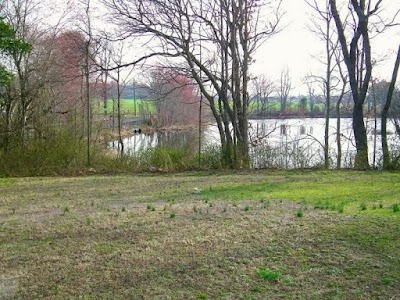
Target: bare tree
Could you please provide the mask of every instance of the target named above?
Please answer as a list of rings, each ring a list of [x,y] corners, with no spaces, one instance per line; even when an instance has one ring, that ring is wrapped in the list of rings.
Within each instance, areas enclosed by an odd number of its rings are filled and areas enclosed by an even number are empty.
[[[152,92],[152,96],[155,102],[157,111],[158,127],[185,126],[194,126],[198,124],[199,120],[199,100],[194,89],[194,83],[184,74],[177,73],[176,70],[164,69],[159,68],[152,71],[152,79],[150,85]]]
[[[281,19],[280,6],[281,1],[277,1],[268,6],[262,5],[256,0],[241,0],[215,1],[211,0],[189,1],[173,0],[167,2],[163,1],[137,0],[130,1],[120,0],[101,0],[110,11],[112,20],[120,29],[119,38],[146,36],[151,39],[149,52],[143,56],[147,58],[157,56],[172,58],[176,57],[181,70],[186,69],[187,75],[194,79],[205,99],[207,100],[218,127],[223,153],[223,159],[225,164],[232,167],[249,166],[248,142],[248,122],[247,118],[249,101],[248,82],[250,77],[249,66],[253,62],[252,57],[259,45],[278,31],[277,27]],[[203,50],[200,58],[200,45]],[[264,15],[267,10],[268,14]]]
[[[118,147],[120,152],[120,156],[121,158],[124,154],[124,145],[122,135],[122,126],[121,105],[121,100],[122,90],[121,86],[122,82],[121,75],[121,68],[117,68],[115,71],[116,75],[115,76],[111,76],[114,81],[115,81],[117,89],[117,120],[118,142]],[[120,48],[114,49],[114,51],[112,59],[115,64],[121,64],[122,58],[123,46],[122,44]],[[113,113],[113,118],[114,116],[114,111]],[[126,87],[126,82],[125,85]]]
[[[391,165],[390,159],[390,155],[387,140],[387,119],[389,110],[392,102],[393,94],[395,89],[395,85],[400,65],[400,45],[399,45],[393,71],[392,76],[388,90],[386,99],[385,104],[382,110],[381,119],[381,131],[382,141],[383,163],[383,168],[388,169]]]
[[[342,65],[343,61],[342,56],[340,53],[340,49],[336,49],[335,54],[335,58],[341,82],[341,86],[339,95],[337,99],[336,106],[336,135],[337,157],[337,170],[341,169],[342,165],[342,146],[341,139],[342,141],[341,124],[341,110],[344,96],[348,93],[348,79],[347,75],[344,71]]]
[[[111,66],[111,51],[109,48],[108,43],[106,40],[100,48],[100,52],[98,56],[99,58],[99,62],[98,62],[102,67],[100,73],[101,90],[101,94],[103,102],[103,110],[105,116],[106,114],[107,117],[108,111],[108,96],[109,92],[108,91],[109,87],[108,86],[109,72],[108,70]]]
[[[90,166],[91,164],[91,135],[92,127],[91,121],[92,119],[91,114],[90,81],[90,47],[92,40],[92,30],[90,14],[90,0],[84,0],[83,2],[85,6],[85,13],[86,19],[84,20],[84,24],[86,28],[87,32],[87,37],[85,42],[84,55],[85,60],[83,68],[84,72],[85,84],[85,90],[86,112],[87,134],[87,165]]]
[[[357,151],[355,165],[355,169],[364,169],[369,168],[367,136],[363,110],[372,74],[373,63],[371,49],[371,38],[370,34],[371,26],[371,18],[378,15],[383,0],[377,0],[374,5],[372,0],[351,0],[347,10],[350,17],[350,21],[342,17],[337,5],[336,0],[329,0],[329,4],[335,23],[337,29],[337,33],[348,74],[354,104],[353,113],[353,128]],[[376,29],[376,24],[373,24]],[[351,30],[348,29],[351,25]]]
[[[94,34],[94,28],[92,19],[93,9],[91,0],[80,0],[80,5],[85,12],[78,16],[78,21],[77,26],[84,35],[84,44],[82,49],[83,61],[82,69],[83,89],[82,99],[84,103],[85,112],[87,155],[87,165],[91,167],[92,161],[92,155],[91,151],[92,145],[93,118],[92,105],[92,96],[91,89],[93,76],[99,73],[98,67],[97,69],[98,63],[95,61],[98,60],[99,52],[101,48],[101,44],[98,37]]]
[[[281,71],[279,88],[278,93],[278,94],[280,101],[280,108],[282,113],[286,112],[287,107],[287,103],[290,91],[292,90],[292,84],[289,72],[289,68],[287,67]]]
[[[260,115],[265,116],[269,111],[269,98],[271,94],[275,91],[275,83],[264,74],[260,74],[262,75],[257,76],[253,79],[253,83],[255,91],[254,99],[257,101],[257,114],[262,114]]]
[[[337,68],[337,60],[335,59],[336,51],[338,48],[338,40],[335,38],[336,34],[333,27],[333,17],[327,0],[324,4],[321,4],[315,0],[312,1],[306,1],[308,5],[312,8],[315,14],[312,18],[312,25],[309,27],[311,31],[315,33],[324,44],[324,57],[322,62],[325,66],[325,75],[321,77],[317,77],[321,80],[323,87],[323,91],[326,103],[325,108],[325,124],[324,147],[324,164],[326,169],[330,168],[329,145],[329,139],[330,119],[332,95],[332,91],[340,82],[337,77],[334,76],[334,73]]]
[[[303,81],[306,85],[307,87],[308,97],[310,108],[310,114],[312,118],[314,115],[315,96],[315,82],[316,84],[315,76],[311,73],[309,73],[304,79]]]

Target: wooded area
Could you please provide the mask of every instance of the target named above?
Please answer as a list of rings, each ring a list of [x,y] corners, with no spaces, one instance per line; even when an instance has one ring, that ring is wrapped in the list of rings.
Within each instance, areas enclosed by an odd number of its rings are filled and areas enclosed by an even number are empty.
[[[390,149],[387,143],[387,121],[394,123],[399,135],[399,90],[397,81],[400,47],[390,72],[385,79],[374,77],[373,69],[379,62],[373,51],[371,42],[377,35],[392,34],[397,31],[399,11],[383,15],[384,1],[351,0],[348,7],[341,1],[307,1],[310,11],[308,27],[324,46],[326,52],[321,54],[320,64],[325,67],[325,74],[309,74],[303,79],[309,94],[297,99],[298,103],[295,113],[290,99],[293,88],[289,66],[283,69],[279,80],[272,79],[268,74],[253,74],[254,56],[261,46],[285,29],[285,11],[281,0],[262,2],[258,0],[231,0],[227,1],[201,0],[172,1],[142,0],[127,1],[123,0],[84,0],[65,6],[64,10],[52,16],[53,23],[46,22],[52,13],[46,9],[46,3],[36,0],[5,0],[0,5],[0,46],[1,52],[0,87],[0,156],[9,170],[39,161],[48,160],[47,164],[61,168],[91,166],[106,159],[108,150],[106,144],[110,137],[115,137],[119,144],[118,160],[126,160],[123,139],[126,129],[122,120],[124,114],[121,102],[126,88],[136,101],[137,95],[148,96],[155,104],[156,111],[152,113],[148,108],[135,106],[131,118],[144,113],[152,128],[190,126],[199,128],[199,139],[204,125],[211,122],[217,125],[220,141],[220,166],[231,168],[248,168],[252,166],[249,118],[273,115],[282,118],[295,114],[300,116],[306,112],[312,117],[316,114],[317,98],[323,105],[325,121],[324,167],[330,169],[329,138],[332,128],[330,117],[336,116],[337,153],[341,153],[340,121],[344,105],[343,99],[353,99],[346,109],[352,114],[354,135],[357,152],[354,165],[356,169],[370,169],[365,119],[374,108],[376,117],[382,118],[381,134],[383,157],[382,168],[399,168],[399,151]],[[113,107],[110,113],[107,102],[113,98]],[[280,102],[272,109],[273,98]],[[337,168],[342,167],[339,154]],[[112,131],[108,129],[112,117]],[[199,145],[199,158],[202,151]]]

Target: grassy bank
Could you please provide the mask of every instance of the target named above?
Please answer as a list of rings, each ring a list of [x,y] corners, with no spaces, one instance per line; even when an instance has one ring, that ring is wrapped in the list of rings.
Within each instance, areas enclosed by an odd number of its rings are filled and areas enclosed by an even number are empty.
[[[328,172],[253,172],[249,173],[190,173],[170,175],[146,175],[96,176],[61,178],[0,178],[0,298],[35,299],[39,298],[54,299],[80,298],[85,299],[395,299],[400,296],[400,213],[396,209],[400,204],[400,173]]]

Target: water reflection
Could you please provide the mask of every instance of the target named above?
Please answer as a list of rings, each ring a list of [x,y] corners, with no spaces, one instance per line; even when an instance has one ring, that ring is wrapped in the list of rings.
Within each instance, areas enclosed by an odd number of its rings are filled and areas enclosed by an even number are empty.
[[[254,168],[305,168],[323,165],[324,152],[325,119],[306,119],[286,119],[250,120],[249,125],[249,135],[250,153]],[[189,147],[196,152],[199,142],[197,129],[186,131],[165,131],[149,134],[135,134],[123,140],[126,153],[132,155],[141,150],[160,145],[164,147],[170,146]],[[356,152],[351,119],[341,119],[340,140],[342,147],[342,167],[352,167]],[[373,120],[366,120],[368,136],[371,165],[375,163],[378,167],[382,161],[380,150],[381,140],[379,134],[375,134]],[[330,165],[336,168],[337,158],[337,138],[336,119],[330,119],[329,138],[329,149]],[[208,145],[219,145],[219,135],[216,126],[210,126],[203,132],[202,143],[203,150]],[[389,144],[392,149],[399,149],[399,142],[395,135],[389,135]],[[394,125],[388,122],[388,132],[395,132]],[[379,121],[377,125],[380,128]]]
[[[195,151],[198,140],[198,132],[194,130],[188,130],[184,131],[180,130],[178,131],[160,131],[149,133],[135,133],[131,136],[123,139],[124,148],[126,154],[130,155],[134,155],[145,149],[152,148],[159,146],[166,147],[189,147]],[[118,141],[113,141],[110,146],[114,149],[119,149],[119,145]]]

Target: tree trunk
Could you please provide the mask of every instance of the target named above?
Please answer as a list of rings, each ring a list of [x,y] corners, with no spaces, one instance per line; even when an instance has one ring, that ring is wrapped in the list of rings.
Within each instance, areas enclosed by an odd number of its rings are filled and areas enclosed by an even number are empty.
[[[371,77],[372,71],[372,65],[371,48],[369,35],[368,22],[371,15],[375,14],[379,7],[379,2],[373,10],[365,11],[365,1],[351,1],[353,12],[358,16],[358,23],[352,25],[355,29],[350,43],[348,44],[345,32],[345,25],[343,24],[336,6],[336,0],[329,0],[332,15],[335,21],[338,36],[343,56],[348,72],[351,89],[354,103],[353,114],[353,129],[356,142],[356,148],[357,152],[355,162],[355,169],[369,169],[368,152],[368,148],[366,130],[363,118],[363,108]]]
[[[89,53],[88,55],[89,47],[89,42],[87,42],[87,44],[85,56],[85,91],[86,109],[86,113],[87,141],[87,165],[91,167],[91,115],[90,94],[89,62]]]
[[[341,169],[342,159],[342,154],[341,133],[341,106],[340,108],[345,93],[347,82],[346,78],[343,74],[342,70],[340,66],[340,62],[338,62],[339,67],[339,71],[342,79],[342,84],[343,82],[341,93],[339,97],[336,105],[337,127],[336,137],[337,141],[336,140],[337,146],[337,169],[339,170]]]
[[[341,113],[340,109],[341,101],[342,100],[340,97],[336,105],[336,109],[337,125],[336,123],[337,130],[336,134],[337,154],[337,169],[339,170],[341,169],[342,155],[341,135]]]
[[[324,167],[325,169],[329,169],[330,165],[329,156],[329,136],[330,116],[330,89],[328,86],[327,91],[326,106],[325,125],[324,144]]]
[[[390,159],[390,155],[387,140],[387,123],[388,113],[390,108],[397,76],[399,70],[400,62],[400,44],[399,46],[396,59],[391,81],[389,87],[387,95],[385,104],[382,111],[381,120],[381,129],[383,160],[383,168],[386,169],[390,168],[391,164]]]
[[[118,132],[118,141],[120,153],[120,157],[122,158],[124,154],[124,145],[122,137],[122,125],[121,106],[121,96],[120,77],[120,69],[118,69],[117,72],[117,81],[116,79],[117,87],[117,112]]]
[[[369,169],[368,152],[368,145],[366,129],[363,116],[363,105],[359,104],[354,106],[353,113],[353,129],[355,137],[356,145],[356,149],[357,151],[355,161],[355,166],[354,164],[355,169],[360,170]]]

